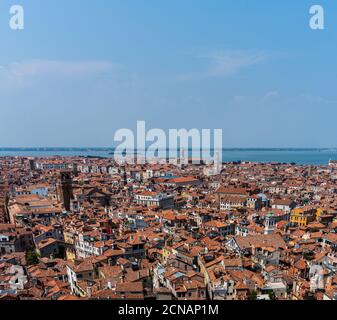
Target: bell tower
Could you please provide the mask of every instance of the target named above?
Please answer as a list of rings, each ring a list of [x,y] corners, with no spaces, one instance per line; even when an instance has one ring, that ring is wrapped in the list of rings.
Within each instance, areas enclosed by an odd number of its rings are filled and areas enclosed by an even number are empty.
[[[276,220],[274,214],[271,212],[266,215],[265,226],[264,234],[266,235],[274,233],[274,231],[276,227]]]
[[[58,184],[58,200],[62,202],[64,207],[66,211],[70,211],[70,203],[73,198],[72,180],[71,173],[69,172],[61,172],[60,175],[60,180]]]

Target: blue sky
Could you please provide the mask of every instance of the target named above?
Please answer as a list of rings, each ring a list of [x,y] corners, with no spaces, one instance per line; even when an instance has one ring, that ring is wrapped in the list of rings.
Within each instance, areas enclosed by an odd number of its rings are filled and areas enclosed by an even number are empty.
[[[145,120],[149,128],[223,128],[224,147],[337,147],[337,124],[337,61],[337,3],[333,0],[306,1],[234,0],[53,0],[1,0],[0,5],[0,107],[1,114],[0,147],[71,146],[112,146],[114,132],[120,128],[135,128],[137,120]],[[9,6],[20,3],[25,8],[25,31],[13,31],[8,28]],[[321,4],[325,10],[325,30],[315,32],[309,28],[309,7],[314,4]]]

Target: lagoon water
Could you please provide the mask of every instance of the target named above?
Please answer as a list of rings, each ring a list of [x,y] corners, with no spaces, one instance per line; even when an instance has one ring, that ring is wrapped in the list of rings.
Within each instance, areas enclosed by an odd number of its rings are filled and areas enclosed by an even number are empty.
[[[224,162],[243,161],[266,162],[273,162],[290,163],[314,165],[327,165],[330,159],[337,159],[337,149],[222,149],[222,159]],[[96,148],[86,149],[82,148],[70,149],[64,148],[54,149],[50,148],[38,149],[11,149],[0,149],[0,157],[9,156],[40,157],[59,156],[108,157],[106,158],[112,157],[111,153],[112,149],[102,148]],[[196,151],[189,151],[190,156],[197,158],[201,155]],[[140,156],[143,152],[139,152]]]

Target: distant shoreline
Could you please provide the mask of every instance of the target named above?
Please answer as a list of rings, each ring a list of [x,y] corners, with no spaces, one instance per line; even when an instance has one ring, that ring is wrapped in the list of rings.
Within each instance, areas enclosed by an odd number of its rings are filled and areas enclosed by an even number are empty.
[[[203,150],[206,154],[202,156],[200,150],[190,149],[186,152],[190,158],[206,158],[218,151],[222,162],[243,162],[248,161],[258,163],[294,163],[298,165],[327,165],[329,161],[337,159],[337,148],[224,148],[221,150],[215,150],[213,149]],[[0,157],[34,157],[38,158],[59,157],[76,157],[99,158],[103,158],[107,159],[119,156],[125,154],[112,148],[67,148],[63,147],[55,148],[48,147],[36,148],[9,148],[0,148]],[[143,157],[146,152],[143,150],[127,150],[127,154],[137,156]],[[160,151],[164,153],[168,156],[172,156],[169,149],[161,149]],[[174,155],[178,155],[179,149],[173,152]]]
[[[0,151],[6,151],[13,152],[11,151],[27,152],[31,151],[38,152],[46,152],[61,151],[65,152],[72,151],[83,151],[81,152],[90,151],[99,151],[114,152],[115,148],[101,147],[93,147],[91,148],[79,147],[29,147],[25,148],[7,147],[0,147]],[[256,152],[263,151],[285,151],[289,152],[306,151],[324,151],[337,152],[337,147],[330,148],[222,148],[221,151],[252,151]],[[160,150],[171,151],[168,147],[167,149],[158,149]],[[188,149],[188,151],[197,151],[197,149]],[[143,149],[135,149],[141,151],[146,151]],[[213,148],[205,150],[214,150]],[[132,151],[131,149],[126,151]]]

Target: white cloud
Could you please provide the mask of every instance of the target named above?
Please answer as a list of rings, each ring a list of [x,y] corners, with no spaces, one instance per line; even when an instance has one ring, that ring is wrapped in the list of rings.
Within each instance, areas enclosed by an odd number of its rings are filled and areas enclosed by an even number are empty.
[[[233,97],[232,102],[235,103],[242,103],[246,101],[247,99],[247,97],[242,95],[237,95]]]
[[[300,97],[304,99],[309,103],[318,104],[337,104],[337,100],[333,99],[328,99],[323,97],[310,94],[301,94]]]
[[[278,106],[280,102],[280,101],[285,98],[276,90],[272,90],[260,95],[234,95],[229,101],[229,106],[232,106],[234,108],[252,108],[262,110],[269,110],[271,106],[272,107]]]
[[[178,79],[183,80],[200,79],[214,77],[227,77],[232,76],[238,73],[243,69],[256,65],[263,62],[269,58],[267,54],[263,52],[241,51],[223,51],[210,54],[197,56],[198,59],[206,60],[206,68],[202,71],[196,71],[183,74],[179,75]]]
[[[74,61],[52,60],[31,60],[29,61],[15,62],[5,65],[0,66],[0,89],[2,90],[9,91],[16,90],[23,87],[32,85],[35,78],[44,80],[44,77],[53,78],[51,77],[72,78],[87,76],[91,76],[103,73],[108,73],[117,70],[119,66],[109,61],[91,60],[93,61]]]
[[[277,91],[270,91],[266,93],[262,99],[262,101],[267,101],[272,99],[280,97],[279,96],[279,92]]]
[[[72,61],[50,60],[31,60],[31,61],[11,63],[6,69],[11,73],[17,76],[22,77],[31,76],[35,76],[47,74],[51,74],[65,76],[80,76],[88,74],[99,73],[111,70],[114,66],[111,62],[105,61]]]
[[[237,51],[231,51],[227,52],[217,53],[210,56],[210,60],[211,64],[208,71],[209,75],[214,76],[229,76],[238,73],[241,69],[258,64],[266,60],[267,56],[265,53],[257,53]]]

